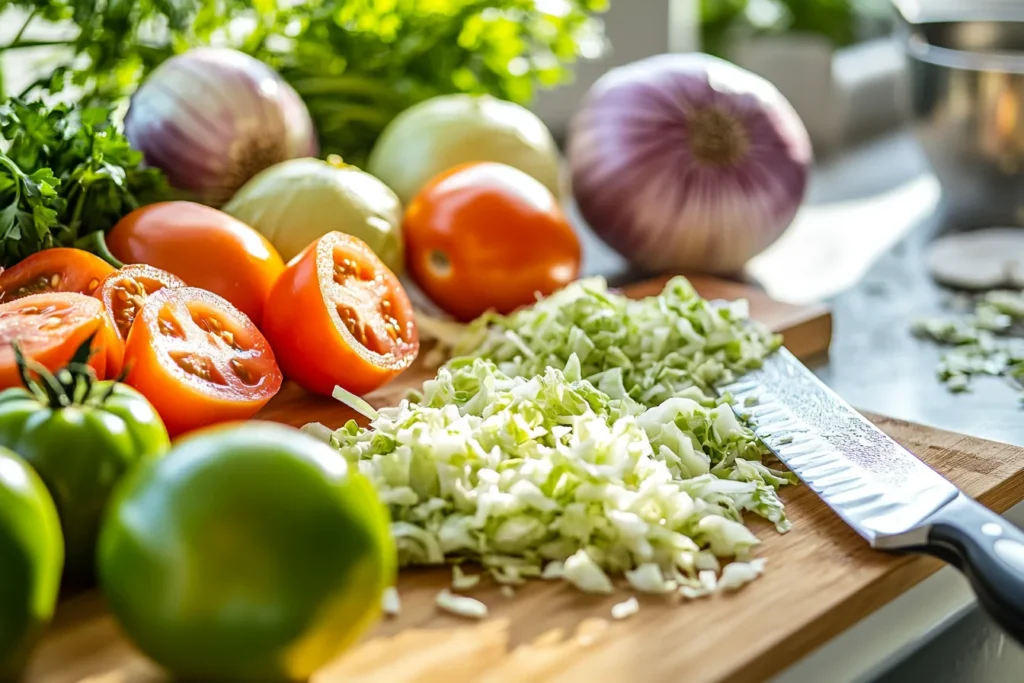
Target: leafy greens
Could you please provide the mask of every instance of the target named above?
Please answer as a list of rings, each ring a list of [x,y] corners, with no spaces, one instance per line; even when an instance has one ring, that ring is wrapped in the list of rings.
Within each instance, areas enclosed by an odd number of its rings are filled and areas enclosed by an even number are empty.
[[[42,42],[71,48],[57,75],[66,75],[94,101],[112,102],[131,92],[146,74],[167,58],[194,45],[223,44],[245,51],[275,67],[296,89],[311,109],[325,153],[339,153],[352,163],[362,163],[385,124],[409,105],[436,95],[455,92],[486,93],[523,104],[531,100],[536,86],[553,87],[571,79],[569,65],[580,56],[596,56],[604,48],[602,26],[595,16],[607,6],[607,0],[337,0],[137,0],[0,0],[0,10],[16,6],[29,14],[19,36],[0,51],[39,45],[30,37],[39,22],[71,23],[77,32],[71,39]],[[46,85],[53,79],[48,73],[39,83]]]
[[[7,150],[0,153],[0,265],[8,266],[40,250],[57,246],[92,246],[92,239],[113,227],[121,217],[140,205],[162,197],[167,191],[164,177],[158,170],[141,168],[142,157],[112,124],[110,111],[102,108],[85,109],[59,104],[51,108],[39,102],[28,102],[15,98],[0,105],[0,133]]]

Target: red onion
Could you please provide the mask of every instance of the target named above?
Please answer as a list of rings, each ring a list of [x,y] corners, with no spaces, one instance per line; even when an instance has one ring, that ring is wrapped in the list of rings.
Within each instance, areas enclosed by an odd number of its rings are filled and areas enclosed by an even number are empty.
[[[304,103],[290,86],[265,64],[245,54],[226,48],[198,48],[172,58],[158,67],[133,96],[125,121],[125,133],[132,145],[143,152],[147,164],[164,170],[174,188],[186,191],[194,199],[218,206],[229,199],[239,187],[263,169],[286,159],[317,155],[318,147],[312,121]]]
[[[582,215],[600,237],[637,266],[651,270],[692,270],[725,274],[739,271],[747,260],[774,242],[791,222],[804,196],[812,153],[809,137],[797,114],[777,89],[764,79],[720,59],[701,54],[673,54],[654,57],[612,70],[595,83],[570,127],[568,151],[574,195]]]

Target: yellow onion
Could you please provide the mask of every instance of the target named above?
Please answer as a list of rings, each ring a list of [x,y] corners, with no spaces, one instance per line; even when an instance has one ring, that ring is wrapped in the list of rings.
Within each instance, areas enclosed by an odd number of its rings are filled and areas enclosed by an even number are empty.
[[[402,207],[395,193],[375,177],[332,156],[328,161],[312,158],[295,159],[279,163],[259,173],[241,188],[222,210],[258,230],[271,242],[287,262],[324,234],[335,230],[362,239],[393,272],[401,272],[403,264],[403,248],[401,232]]]

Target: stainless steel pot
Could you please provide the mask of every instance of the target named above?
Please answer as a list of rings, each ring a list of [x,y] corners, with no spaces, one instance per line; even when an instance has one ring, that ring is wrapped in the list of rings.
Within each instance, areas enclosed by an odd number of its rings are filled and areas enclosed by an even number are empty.
[[[999,224],[1024,225],[1024,0],[986,2],[982,0],[939,3],[939,9],[927,13],[928,3],[908,0],[897,4],[906,19],[901,31],[908,58],[910,101],[914,130],[943,187],[944,198],[951,215],[965,228]]]

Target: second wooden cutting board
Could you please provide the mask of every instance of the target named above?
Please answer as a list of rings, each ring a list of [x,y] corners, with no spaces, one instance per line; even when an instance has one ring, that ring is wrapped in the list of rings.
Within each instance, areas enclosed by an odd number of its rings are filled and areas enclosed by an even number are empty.
[[[662,681],[762,681],[937,569],[939,563],[874,552],[806,487],[794,487],[782,493],[794,530],[782,536],[767,525],[753,525],[763,543],[758,552],[768,561],[766,574],[736,594],[690,602],[642,597],[639,614],[619,622],[610,618],[610,606],[630,595],[624,592],[610,597],[590,597],[559,583],[530,582],[509,598],[490,585],[472,593],[490,606],[491,616],[483,622],[470,622],[438,611],[433,603],[437,592],[451,582],[447,569],[403,571],[398,584],[403,607],[399,618],[384,620],[361,644],[316,675],[311,683],[440,681],[446,683],[537,680]],[[169,679],[128,644],[95,593],[67,602],[33,661],[27,683],[163,683]],[[875,419],[884,430],[983,503],[1001,512],[1024,497],[1024,450],[882,418]],[[828,321],[821,310],[780,305],[749,289],[713,280],[696,284],[707,298],[750,296],[753,316],[785,332],[788,346],[804,358],[828,348]],[[352,415],[334,402],[309,398],[292,386],[270,405],[261,417],[299,424],[316,419],[336,427]],[[423,380],[426,371],[422,369],[371,398],[379,405],[396,401],[408,386]],[[657,292],[658,284],[629,291],[634,295]]]

